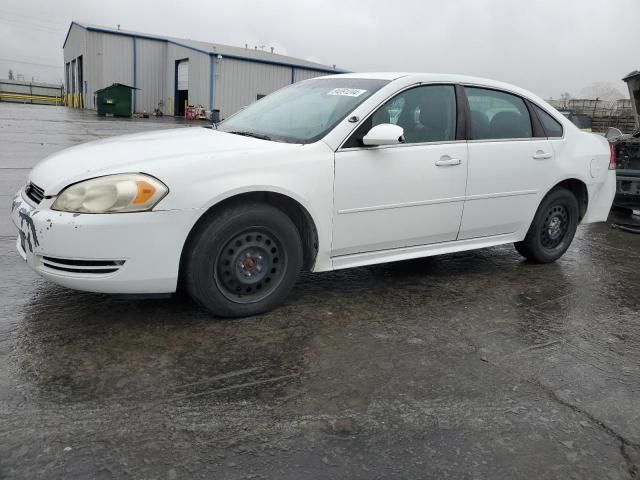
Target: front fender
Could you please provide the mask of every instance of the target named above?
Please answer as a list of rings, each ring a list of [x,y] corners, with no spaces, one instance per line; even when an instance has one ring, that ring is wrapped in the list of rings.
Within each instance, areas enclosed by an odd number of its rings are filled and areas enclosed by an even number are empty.
[[[276,193],[290,198],[302,206],[314,222],[318,238],[318,249],[314,271],[322,271],[331,269],[330,253],[332,237],[331,233],[333,200],[333,153],[325,146],[310,145],[293,150],[297,155],[271,155],[267,152],[259,157],[241,156],[230,156],[224,165],[220,159],[214,163],[220,166],[214,174],[200,176],[192,180],[189,185],[172,189],[169,196],[158,205],[162,209],[186,208],[190,203],[197,211],[190,229],[198,222],[207,211],[224,201],[239,195],[256,192],[265,192]]]

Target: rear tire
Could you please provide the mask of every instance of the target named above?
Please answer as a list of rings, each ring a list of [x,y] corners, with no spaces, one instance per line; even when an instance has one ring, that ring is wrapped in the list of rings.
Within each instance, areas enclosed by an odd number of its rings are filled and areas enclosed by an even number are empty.
[[[549,193],[542,201],[524,240],[514,244],[517,251],[526,258],[537,263],[548,263],[553,262],[562,256],[569,247],[575,235],[579,219],[579,210],[578,203],[575,197],[570,191],[563,188],[557,188]]]
[[[254,315],[269,311],[281,304],[294,286],[302,266],[303,248],[299,233],[295,225],[287,215],[271,205],[255,203],[233,205],[221,211],[208,222],[199,227],[186,247],[183,273],[186,289],[192,298],[209,312],[221,317],[237,317]]]

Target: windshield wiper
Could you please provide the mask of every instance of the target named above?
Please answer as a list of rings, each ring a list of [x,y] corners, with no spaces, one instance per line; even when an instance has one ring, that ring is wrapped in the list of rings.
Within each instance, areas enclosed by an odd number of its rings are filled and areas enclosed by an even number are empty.
[[[239,135],[256,138],[258,139],[270,141],[271,139],[269,136],[255,133],[246,131],[229,131],[228,133]]]

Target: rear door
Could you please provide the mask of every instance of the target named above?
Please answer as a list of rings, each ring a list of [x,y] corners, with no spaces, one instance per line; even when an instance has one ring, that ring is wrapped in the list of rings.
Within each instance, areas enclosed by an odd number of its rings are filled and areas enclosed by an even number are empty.
[[[463,216],[458,240],[512,233],[516,232],[530,222],[533,214],[537,208],[541,191],[550,182],[555,170],[555,154],[550,142],[536,128],[525,100],[516,95],[503,91],[477,87],[465,87],[471,118],[471,137],[468,143],[469,155],[467,190]]]

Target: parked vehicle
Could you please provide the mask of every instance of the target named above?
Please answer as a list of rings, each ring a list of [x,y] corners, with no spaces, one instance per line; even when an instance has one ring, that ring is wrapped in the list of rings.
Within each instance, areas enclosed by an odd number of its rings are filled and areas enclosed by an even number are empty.
[[[541,99],[515,86],[483,79],[451,75],[384,73],[336,75],[300,82],[277,91],[228,118],[215,129],[189,128],[115,137],[72,147],[43,160],[30,173],[28,184],[14,198],[12,218],[20,232],[17,248],[30,267],[46,278],[71,288],[99,292],[145,294],[172,293],[181,285],[205,308],[219,316],[247,316],[272,309],[286,298],[302,269],[319,272],[513,243],[524,257],[539,263],[555,262],[570,246],[578,224],[605,221],[616,189],[610,146],[604,137],[583,132]]]
[[[578,113],[572,110],[560,110],[559,112],[568,119],[581,130],[588,132],[592,132],[592,119],[587,115]]]
[[[634,71],[622,79],[627,83],[635,117],[635,131],[631,134],[624,135],[620,132],[609,134],[615,144],[615,150],[617,161],[617,190],[613,205],[617,209],[631,213],[635,210],[640,210],[640,71]]]

